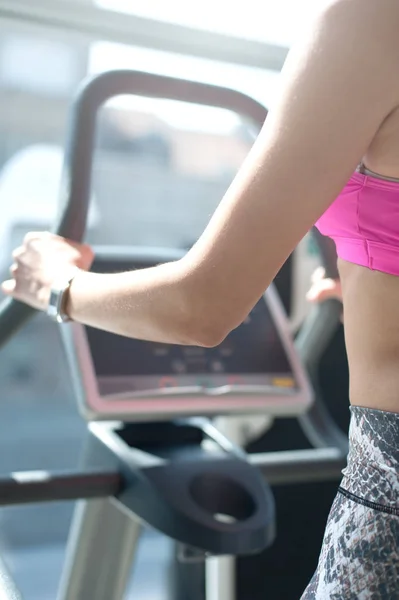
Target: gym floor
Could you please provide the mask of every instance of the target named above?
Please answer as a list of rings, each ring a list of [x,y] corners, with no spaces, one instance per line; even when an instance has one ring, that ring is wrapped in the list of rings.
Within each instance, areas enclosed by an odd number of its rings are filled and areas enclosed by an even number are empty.
[[[55,600],[65,554],[65,546],[60,544],[54,545],[38,545],[10,550],[6,553],[7,563],[19,586],[24,596],[30,600]],[[125,600],[173,600],[169,596],[169,570],[172,550],[171,543],[164,537],[154,532],[147,531],[142,537]]]

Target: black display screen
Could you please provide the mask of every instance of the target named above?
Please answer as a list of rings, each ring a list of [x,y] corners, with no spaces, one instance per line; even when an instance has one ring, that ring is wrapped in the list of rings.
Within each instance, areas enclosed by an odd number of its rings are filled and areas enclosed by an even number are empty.
[[[136,340],[87,327],[87,333],[97,377],[113,376],[207,374],[205,373],[222,374],[250,374],[287,373],[291,371],[286,353],[265,302],[261,300],[252,311],[245,323],[231,332],[220,346],[213,348],[204,348],[163,344]]]
[[[231,374],[253,375],[287,373],[292,373],[286,352],[265,301],[261,298],[244,323],[230,333],[220,346],[213,348],[204,348],[163,344],[132,339],[88,327],[86,329],[94,366],[97,377],[191,375],[212,374],[216,375]],[[108,262],[92,270],[112,272],[126,270],[133,266]],[[135,261],[134,268],[149,266],[149,264],[139,264]]]

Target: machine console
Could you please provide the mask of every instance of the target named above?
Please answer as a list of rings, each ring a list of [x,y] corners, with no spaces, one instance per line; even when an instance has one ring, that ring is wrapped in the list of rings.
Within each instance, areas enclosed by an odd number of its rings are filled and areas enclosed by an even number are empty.
[[[285,314],[273,284],[240,326],[232,332],[217,348],[205,348],[162,344],[131,339],[78,324],[62,325],[63,336],[81,411],[88,420],[111,419],[135,421],[168,419],[174,416],[203,415],[210,416],[215,415],[259,412],[277,416],[297,415],[307,409],[311,401],[310,386],[293,345]],[[182,253],[170,250],[130,249],[97,249],[93,272],[117,272],[148,267],[182,257]]]

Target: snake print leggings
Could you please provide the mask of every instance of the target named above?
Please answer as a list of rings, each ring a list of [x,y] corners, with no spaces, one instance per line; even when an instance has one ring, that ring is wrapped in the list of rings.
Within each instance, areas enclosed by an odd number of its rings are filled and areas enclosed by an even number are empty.
[[[350,448],[347,467],[343,471],[343,479],[329,516],[317,569],[301,600],[399,600],[399,414],[372,409],[351,407]]]

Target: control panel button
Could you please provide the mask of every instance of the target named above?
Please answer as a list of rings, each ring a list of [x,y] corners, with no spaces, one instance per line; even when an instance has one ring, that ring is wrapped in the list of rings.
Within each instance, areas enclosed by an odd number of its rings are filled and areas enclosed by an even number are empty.
[[[293,378],[291,377],[276,377],[278,378],[273,378],[272,383],[273,386],[281,388],[291,388],[295,387],[295,382]]]
[[[156,346],[153,351],[155,357],[164,357],[168,356],[169,352],[169,350],[167,347],[163,346]]]
[[[178,384],[177,380],[173,377],[165,376],[166,377],[162,377],[159,381],[159,388],[163,389],[166,388],[170,388],[179,387]]]
[[[241,377],[235,375],[231,375],[227,377],[227,384],[231,386],[239,385],[243,385],[244,382],[243,381]]]
[[[211,379],[205,378],[201,378],[196,381],[196,385],[199,387],[205,388],[209,388],[213,387],[213,384]]]
[[[211,364],[212,371],[213,371],[216,373],[220,373],[224,371],[224,366],[222,362],[217,360],[213,360]]]
[[[177,373],[180,374],[186,373],[187,371],[187,366],[185,362],[181,360],[174,360],[172,363],[173,370]]]

